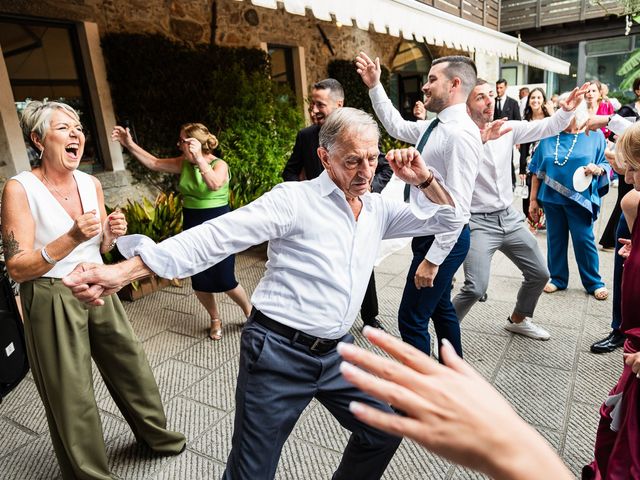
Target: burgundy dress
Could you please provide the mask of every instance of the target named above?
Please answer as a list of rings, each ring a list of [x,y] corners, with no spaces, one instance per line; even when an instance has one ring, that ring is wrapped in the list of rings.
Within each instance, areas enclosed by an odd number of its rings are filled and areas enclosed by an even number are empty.
[[[640,381],[628,366],[624,365],[624,369],[616,385],[610,393],[607,401],[602,406],[600,410],[601,419],[598,428],[595,447],[595,460],[589,465],[583,468],[582,479],[607,480],[640,479]],[[622,289],[622,319],[621,330],[627,337],[624,347],[624,353],[634,353],[640,351],[640,204],[632,232],[632,250],[624,265]]]

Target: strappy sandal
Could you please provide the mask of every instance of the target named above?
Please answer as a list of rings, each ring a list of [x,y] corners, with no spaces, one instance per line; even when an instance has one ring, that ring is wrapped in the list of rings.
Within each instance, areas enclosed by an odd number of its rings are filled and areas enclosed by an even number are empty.
[[[210,329],[209,338],[215,341],[221,340],[222,336],[222,323],[221,319],[217,318],[215,319],[211,319],[211,324]]]
[[[550,282],[545,285],[544,289],[543,289],[545,293],[553,293],[558,291],[559,289],[556,285]]]
[[[592,293],[592,294],[596,300],[603,301],[607,299],[609,295],[609,293],[606,287],[601,287],[597,289]]]

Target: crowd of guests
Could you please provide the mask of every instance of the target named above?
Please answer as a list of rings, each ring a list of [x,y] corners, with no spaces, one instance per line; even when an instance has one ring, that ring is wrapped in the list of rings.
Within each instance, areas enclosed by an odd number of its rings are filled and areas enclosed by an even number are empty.
[[[474,62],[465,56],[448,56],[433,61],[424,89],[425,99],[416,106],[417,122],[403,119],[382,88],[380,62],[361,52],[354,61],[379,121],[391,136],[416,146],[380,154],[378,122],[365,112],[343,106],[345,94],[337,81],[329,79],[314,84],[311,108],[313,126],[301,131],[283,175],[287,181],[245,207],[229,212],[230,167],[214,154],[218,140],[200,123],[183,124],[178,130],[178,157],[160,159],[136,144],[128,129],[116,126],[111,136],[148,169],[180,175],[179,187],[184,199],[185,232],[158,244],[140,236],[126,236],[126,219],[118,210],[107,216],[100,181],[78,170],[85,141],[77,112],[64,103],[32,101],[21,114],[25,138],[40,155],[38,166],[7,181],[2,200],[2,229],[7,269],[20,288],[29,358],[63,478],[111,479],[92,383],[91,362],[93,358],[112,396],[139,441],[160,455],[179,455],[187,445],[184,435],[166,429],[166,418],[153,373],[115,292],[127,283],[153,272],[169,279],[191,276],[194,292],[211,319],[209,337],[219,341],[223,330],[214,293],[225,292],[248,317],[242,334],[232,446],[223,479],[268,479],[274,477],[282,447],[302,412],[314,397],[352,434],[333,479],[380,479],[404,435],[453,461],[501,479],[572,478],[555,452],[474,369],[464,362],[460,322],[478,300],[485,298],[493,253],[501,250],[522,271],[523,281],[504,329],[537,340],[549,340],[550,334],[532,320],[539,296],[567,288],[569,273],[567,251],[570,234],[583,288],[598,301],[610,296],[601,276],[593,227],[614,171],[620,176],[619,209],[612,213],[613,239],[602,237],[603,246],[617,245],[612,334],[591,347],[596,354],[625,346],[625,369],[602,408],[593,463],[585,467],[582,478],[640,478],[640,395],[640,327],[636,291],[640,276],[638,213],[640,206],[640,127],[640,77],[632,84],[637,100],[619,109],[607,100],[605,86],[594,80],[548,102],[543,89],[521,89],[519,102],[506,95],[507,83],[501,79],[494,86],[478,77]],[[413,256],[397,315],[402,341],[384,333],[378,320],[373,268],[381,240],[411,236]],[[234,253],[269,240],[267,268],[250,301],[234,273]],[[385,358],[352,345],[351,327],[359,309],[365,322],[364,335],[393,358]],[[530,193],[522,212],[513,207],[514,149],[520,152],[520,174]],[[406,201],[378,196],[393,174],[407,185]],[[547,238],[546,262],[525,221],[540,229],[544,213]],[[117,246],[127,260],[114,265],[103,265],[100,255]],[[458,296],[451,298],[453,276],[461,265],[466,278]],[[435,326],[439,363],[431,359],[430,320]]]

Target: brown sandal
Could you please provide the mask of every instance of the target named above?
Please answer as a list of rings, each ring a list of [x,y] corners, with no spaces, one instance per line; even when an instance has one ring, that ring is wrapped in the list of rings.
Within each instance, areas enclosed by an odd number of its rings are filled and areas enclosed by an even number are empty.
[[[212,340],[216,341],[221,340],[222,336],[222,323],[221,319],[217,318],[215,319],[211,319],[211,323],[209,336]]]

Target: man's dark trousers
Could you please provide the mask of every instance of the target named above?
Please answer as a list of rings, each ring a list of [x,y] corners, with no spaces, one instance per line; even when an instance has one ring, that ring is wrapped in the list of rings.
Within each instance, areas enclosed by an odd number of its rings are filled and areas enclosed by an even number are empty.
[[[407,275],[407,279],[398,313],[399,329],[403,340],[425,353],[430,355],[430,335],[428,331],[429,318],[433,320],[439,344],[445,337],[453,346],[458,354],[462,357],[462,349],[459,322],[451,300],[452,279],[465,258],[470,246],[470,232],[469,227],[465,225],[454,247],[439,268],[432,287],[417,288],[415,284],[415,275],[418,267],[425,257],[435,238],[435,236],[417,237],[412,240],[412,248],[414,257]]]
[[[264,480],[274,478],[282,447],[303,410],[314,397],[327,408],[343,427],[352,432],[341,462],[333,477],[334,480],[374,480],[380,478],[401,442],[401,438],[395,437],[368,426],[358,421],[349,410],[349,402],[354,401],[365,403],[388,412],[392,412],[389,406],[365,394],[344,380],[339,370],[342,359],[334,348],[325,355],[314,354],[309,348],[278,334],[258,323],[251,316],[242,333],[239,373],[236,390],[236,411],[232,447],[223,478],[227,480]],[[352,342],[354,337],[347,335],[341,341]],[[319,437],[325,432],[317,431]]]

